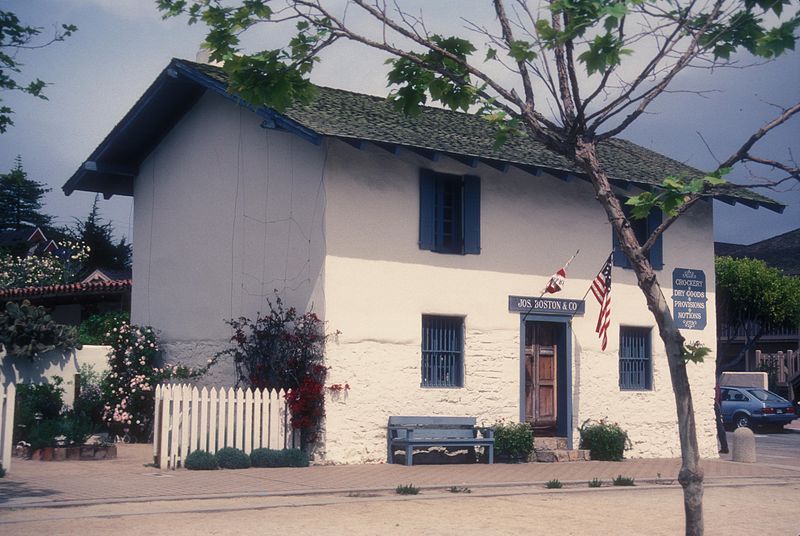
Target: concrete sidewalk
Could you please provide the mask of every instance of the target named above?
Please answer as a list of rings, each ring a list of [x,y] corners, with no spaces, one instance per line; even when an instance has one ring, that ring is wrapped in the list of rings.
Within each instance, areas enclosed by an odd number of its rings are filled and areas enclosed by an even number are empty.
[[[114,460],[46,462],[14,459],[12,469],[0,483],[0,509],[35,507],[49,507],[92,504],[243,497],[279,496],[370,492],[391,490],[404,483],[423,488],[443,488],[454,486],[475,488],[541,485],[554,478],[564,483],[588,481],[597,478],[607,482],[619,475],[631,477],[640,482],[676,483],[680,459],[636,459],[619,462],[575,462],[565,463],[423,465],[411,467],[384,464],[364,465],[317,466],[306,468],[288,468],[204,471],[163,471],[152,466],[152,447],[148,445],[120,445],[118,458]],[[768,481],[800,480],[800,465],[744,464],[718,459],[702,461],[707,482],[764,479]]]

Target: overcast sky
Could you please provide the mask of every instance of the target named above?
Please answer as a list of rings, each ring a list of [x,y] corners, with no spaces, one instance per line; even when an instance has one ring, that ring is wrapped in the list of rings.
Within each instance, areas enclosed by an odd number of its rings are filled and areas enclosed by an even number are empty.
[[[11,170],[16,155],[20,154],[29,177],[47,183],[53,190],[47,195],[45,208],[61,225],[88,214],[94,195],[81,191],[65,197],[60,188],[123,116],[173,57],[193,59],[204,37],[202,26],[187,26],[184,19],[162,20],[151,0],[0,0],[0,9],[13,11],[27,24],[46,27],[44,33],[52,32],[52,24],[74,23],[80,30],[66,41],[35,51],[21,51],[18,57],[24,64],[22,80],[39,77],[53,84],[46,89],[47,101],[7,92],[2,95],[4,103],[14,109],[15,126],[0,138],[0,171]],[[639,144],[704,170],[715,168],[715,160],[697,133],[701,132],[716,157],[723,160],[778,110],[773,105],[788,106],[800,99],[800,54],[794,53],[775,62],[755,68],[691,73],[681,84],[680,89],[715,89],[707,98],[687,93],[666,94],[647,115],[626,131],[623,136]],[[789,205],[783,215],[715,202],[715,236],[718,241],[750,243],[800,227],[800,186],[775,191],[757,190]],[[330,51],[312,79],[319,84],[368,93],[386,95],[383,60],[351,45]],[[756,152],[765,156],[785,159],[790,151],[800,160],[800,121],[796,120],[778,129]],[[132,236],[132,199],[117,196],[100,204],[104,217],[113,221],[119,235]],[[461,7],[468,1],[429,1],[424,4],[427,21],[445,21],[456,6]],[[472,18],[491,17],[484,0],[475,0]],[[264,30],[250,39],[281,38]],[[450,20],[451,28],[461,25],[457,20]],[[740,171],[736,177],[742,181],[746,175]]]

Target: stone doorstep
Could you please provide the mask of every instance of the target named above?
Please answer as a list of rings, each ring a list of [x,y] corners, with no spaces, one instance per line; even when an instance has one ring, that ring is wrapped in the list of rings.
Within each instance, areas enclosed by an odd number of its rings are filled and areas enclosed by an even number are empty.
[[[553,449],[551,450],[539,450],[535,451],[535,457],[537,462],[550,463],[561,462],[590,461],[591,459],[589,450],[577,449],[570,450],[566,449]]]
[[[563,450],[567,449],[567,438],[563,437],[534,437],[534,450]]]

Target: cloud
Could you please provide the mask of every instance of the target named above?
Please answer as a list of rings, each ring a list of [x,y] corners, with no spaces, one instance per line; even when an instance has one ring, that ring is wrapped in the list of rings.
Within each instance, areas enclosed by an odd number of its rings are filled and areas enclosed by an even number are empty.
[[[141,0],[68,0],[71,5],[76,8],[88,8],[97,9],[118,18],[126,20],[160,20],[162,16],[153,1]]]

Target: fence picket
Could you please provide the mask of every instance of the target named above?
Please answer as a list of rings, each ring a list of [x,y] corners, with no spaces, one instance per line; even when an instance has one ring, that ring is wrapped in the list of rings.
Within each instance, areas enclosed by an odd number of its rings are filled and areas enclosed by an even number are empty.
[[[226,412],[226,416],[225,431],[226,429],[225,442],[225,446],[235,446],[234,439],[234,407],[235,397],[233,388],[229,388],[225,393]],[[222,403],[222,396],[220,399]]]
[[[218,393],[216,388],[212,388],[209,393],[209,419],[208,423],[209,431],[209,435],[208,452],[214,454],[218,449],[218,444],[220,435],[220,431],[218,407],[219,400]]]
[[[253,450],[260,449],[263,445],[262,437],[264,437],[263,428],[262,408],[263,404],[263,398],[261,395],[261,389],[256,389],[253,393]]]
[[[169,455],[170,419],[171,391],[168,386],[162,386],[160,393],[161,400],[159,408],[161,413],[160,418],[160,425],[158,429],[158,440],[153,442],[158,444],[159,451],[158,454],[158,466],[163,469],[169,467]]]
[[[199,442],[200,444],[198,425],[200,409],[200,400],[199,391],[196,386],[191,389],[191,415],[189,436],[190,434],[189,452],[200,449]]]
[[[241,387],[236,392],[235,407],[236,409],[234,419],[234,433],[235,433],[233,446],[236,448],[243,449],[243,445],[244,435],[243,431],[244,417],[244,393]]]
[[[198,435],[198,449],[201,450],[209,451],[208,419],[209,405],[209,399],[207,387],[203,387],[200,392],[200,413]]]
[[[247,389],[245,392],[244,404],[245,402],[244,413],[244,441],[242,449],[248,454],[253,450],[252,420],[253,416],[253,394],[251,389]]]
[[[13,439],[13,427],[16,389],[15,384],[9,383],[5,388],[0,384],[0,461],[4,470],[9,471],[11,464],[11,450]]]
[[[154,394],[155,404],[153,426],[154,433],[153,444],[153,455],[154,463],[158,463],[159,447],[159,442],[160,436],[158,432],[160,428],[160,419],[162,411],[160,409],[162,385],[157,385]]]

